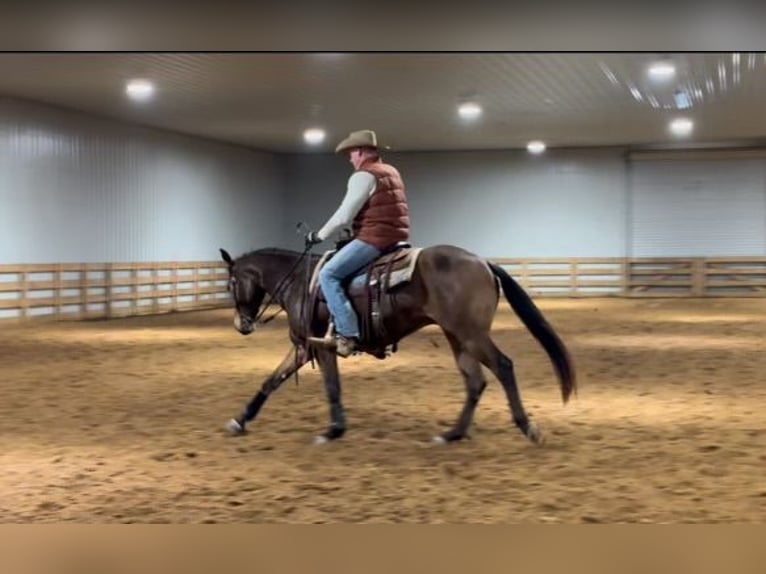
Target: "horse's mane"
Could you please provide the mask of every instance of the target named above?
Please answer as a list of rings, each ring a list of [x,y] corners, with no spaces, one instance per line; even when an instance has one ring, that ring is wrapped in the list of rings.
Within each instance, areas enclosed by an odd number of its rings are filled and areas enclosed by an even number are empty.
[[[266,247],[252,250],[242,255],[241,258],[247,258],[259,255],[265,255],[288,256],[292,257],[301,255],[297,251],[276,247]]]
[[[251,250],[236,258],[241,261],[254,259],[260,256],[275,257],[285,259],[295,259],[300,257],[301,253],[297,251],[293,250],[276,247],[268,247]],[[310,257],[312,260],[319,257],[317,254],[311,254]]]

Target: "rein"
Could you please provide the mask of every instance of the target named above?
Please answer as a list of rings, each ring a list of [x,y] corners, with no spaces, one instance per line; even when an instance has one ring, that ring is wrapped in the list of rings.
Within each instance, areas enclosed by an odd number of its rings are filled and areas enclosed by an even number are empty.
[[[263,304],[259,312],[253,320],[254,323],[266,324],[272,320],[280,313],[284,310],[281,306],[276,312],[265,320],[260,319],[265,313],[269,305],[277,299],[292,283],[292,276],[298,266],[301,262],[311,250],[313,246],[307,245],[304,250],[290,269],[281,279],[275,288],[273,294],[267,293],[269,297],[267,303]]]
[[[269,305],[279,297],[292,283],[294,279],[293,275],[301,262],[306,258],[306,269],[305,292],[301,295],[300,316],[300,324],[305,326],[305,309],[308,303],[309,293],[309,286],[311,270],[311,259],[306,257],[313,248],[313,244],[307,244],[301,254],[293,265],[277,284],[272,294],[268,292],[269,298],[267,303],[263,304],[257,315],[253,320],[254,323],[266,324],[272,320],[284,310],[281,305],[275,313],[266,319],[261,319]],[[297,368],[299,361],[300,345],[295,344],[295,363]],[[296,385],[298,384],[298,368],[294,373]],[[310,358],[313,367],[313,354]],[[307,346],[305,352],[311,352]],[[310,328],[306,325],[307,330]]]

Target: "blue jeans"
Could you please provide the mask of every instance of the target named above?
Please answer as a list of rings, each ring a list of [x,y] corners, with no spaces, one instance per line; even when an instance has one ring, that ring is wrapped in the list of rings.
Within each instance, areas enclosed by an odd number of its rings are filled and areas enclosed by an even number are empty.
[[[343,247],[324,265],[319,274],[319,282],[334,320],[336,333],[346,337],[360,337],[357,315],[345,293],[342,285],[343,281],[362,269],[383,253],[376,247],[358,239],[354,239]]]

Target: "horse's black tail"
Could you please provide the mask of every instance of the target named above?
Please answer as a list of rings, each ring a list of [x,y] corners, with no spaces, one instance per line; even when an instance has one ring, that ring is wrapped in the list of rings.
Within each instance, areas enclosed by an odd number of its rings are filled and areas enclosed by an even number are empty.
[[[576,392],[577,385],[575,371],[568,351],[564,344],[529,296],[523,289],[501,266],[487,262],[494,274],[499,279],[504,293],[511,306],[524,324],[543,347],[549,356],[554,366],[560,382],[563,401],[566,404],[572,392]]]

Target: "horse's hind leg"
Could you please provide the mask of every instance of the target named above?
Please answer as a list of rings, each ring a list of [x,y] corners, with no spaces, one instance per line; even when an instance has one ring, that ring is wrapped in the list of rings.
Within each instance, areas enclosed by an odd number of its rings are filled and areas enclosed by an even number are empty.
[[[529,440],[536,444],[542,444],[544,438],[534,423],[530,421],[523,406],[515,375],[513,362],[495,344],[487,334],[480,337],[462,341],[464,348],[473,356],[493,372],[504,388],[509,404],[514,423]]]
[[[476,407],[487,384],[482,372],[481,363],[466,351],[455,337],[449,333],[445,332],[459,370],[464,378],[466,390],[466,401],[457,421],[452,429],[434,439],[438,442],[452,442],[466,438],[473,419]]]

